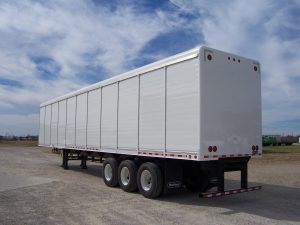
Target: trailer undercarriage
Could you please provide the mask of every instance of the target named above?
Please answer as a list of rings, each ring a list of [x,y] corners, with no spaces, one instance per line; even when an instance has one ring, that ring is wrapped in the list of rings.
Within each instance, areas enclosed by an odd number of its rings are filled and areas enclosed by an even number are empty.
[[[123,190],[127,192],[132,192],[138,189],[146,198],[154,198],[158,197],[163,193],[173,192],[179,189],[186,188],[194,192],[200,192],[199,196],[202,198],[207,198],[223,196],[251,191],[260,190],[262,186],[248,187],[248,164],[250,157],[245,157],[227,158],[210,161],[188,161],[172,159],[167,159],[138,156],[132,156],[116,154],[74,150],[70,149],[62,149],[62,168],[69,169],[68,160],[81,160],[80,168],[87,169],[87,160],[103,162],[103,178],[106,185],[112,187],[120,185]],[[225,172],[231,172],[234,171],[240,171],[240,188],[232,190],[225,190]],[[217,189],[215,192],[206,192],[213,188]]]

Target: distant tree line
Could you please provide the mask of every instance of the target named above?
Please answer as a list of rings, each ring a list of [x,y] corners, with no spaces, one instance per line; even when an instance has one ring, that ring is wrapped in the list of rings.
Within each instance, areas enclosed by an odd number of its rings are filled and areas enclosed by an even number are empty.
[[[6,135],[4,136],[0,135],[0,141],[36,141],[38,140],[38,136],[36,135],[32,135],[20,136],[10,135]]]

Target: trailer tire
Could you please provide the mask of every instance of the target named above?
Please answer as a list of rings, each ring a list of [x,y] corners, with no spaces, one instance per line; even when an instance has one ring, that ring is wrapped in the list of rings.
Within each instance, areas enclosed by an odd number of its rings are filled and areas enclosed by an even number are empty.
[[[147,198],[155,198],[159,197],[162,192],[163,188],[163,178],[162,173],[159,167],[159,166],[154,163],[150,162],[146,162],[141,165],[138,171],[137,178],[138,189],[143,196]]]
[[[116,159],[114,158],[106,158],[103,164],[103,179],[105,184],[110,187],[116,187],[118,184],[118,163]]]
[[[138,171],[136,164],[131,160],[125,160],[121,162],[118,169],[118,179],[121,189],[127,192],[133,192],[137,190],[137,169]]]

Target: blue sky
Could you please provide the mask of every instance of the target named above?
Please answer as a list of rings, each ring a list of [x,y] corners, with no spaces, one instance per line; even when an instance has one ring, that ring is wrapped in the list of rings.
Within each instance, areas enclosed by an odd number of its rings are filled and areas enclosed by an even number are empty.
[[[194,0],[188,1],[181,0],[161,1],[129,1],[71,0],[33,1],[1,0],[0,8],[0,136],[7,133],[19,135],[38,134],[38,116],[39,104],[44,101],[140,66],[203,44],[222,50],[257,59],[262,63],[263,133],[300,134],[300,1],[253,0],[250,4],[247,0],[215,1]]]

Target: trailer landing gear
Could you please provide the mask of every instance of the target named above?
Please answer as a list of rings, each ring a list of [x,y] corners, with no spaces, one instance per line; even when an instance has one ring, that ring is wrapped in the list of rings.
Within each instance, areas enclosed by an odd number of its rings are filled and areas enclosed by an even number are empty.
[[[63,160],[62,166],[65,170],[69,169],[68,164],[68,158],[69,150],[67,149],[63,149],[63,157],[62,162]]]
[[[81,152],[79,156],[80,156],[81,160],[80,168],[81,167],[83,169],[87,169],[87,160],[88,156],[86,152]]]
[[[61,165],[65,170],[69,169],[68,162],[70,160],[81,160],[80,168],[81,167],[83,169],[87,169],[87,160],[89,160],[88,156],[89,156],[87,152],[83,151],[82,152],[70,150],[71,149],[62,149],[62,165]],[[100,155],[100,162],[102,161],[102,157]]]

